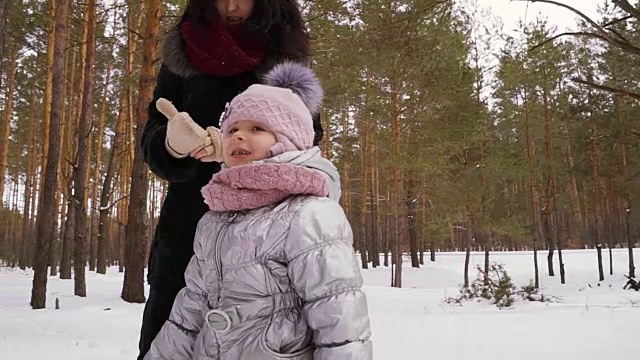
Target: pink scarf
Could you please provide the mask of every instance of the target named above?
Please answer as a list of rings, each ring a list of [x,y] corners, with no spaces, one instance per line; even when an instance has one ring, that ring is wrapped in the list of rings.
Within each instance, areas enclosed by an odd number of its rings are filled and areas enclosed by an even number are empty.
[[[326,177],[320,171],[302,166],[283,163],[260,163],[258,164],[249,164],[225,169],[214,175],[211,181],[202,188],[202,194],[206,203],[211,210],[218,211],[248,210],[258,208],[279,202],[292,195],[301,194],[315,195],[324,197],[328,195],[329,189]]]

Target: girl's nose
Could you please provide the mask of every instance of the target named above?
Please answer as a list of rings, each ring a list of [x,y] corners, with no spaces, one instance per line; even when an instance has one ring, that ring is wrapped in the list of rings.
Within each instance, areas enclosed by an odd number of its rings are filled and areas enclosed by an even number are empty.
[[[233,139],[236,140],[240,141],[244,140],[244,137],[241,131],[236,131],[233,135]]]
[[[226,9],[230,14],[238,9],[238,0],[226,0]]]

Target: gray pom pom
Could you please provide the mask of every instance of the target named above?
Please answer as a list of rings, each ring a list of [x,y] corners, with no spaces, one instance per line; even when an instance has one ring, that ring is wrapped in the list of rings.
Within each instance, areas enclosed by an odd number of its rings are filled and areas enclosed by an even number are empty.
[[[300,97],[309,110],[311,114],[316,114],[319,110],[323,96],[323,90],[318,79],[312,71],[307,67],[298,63],[292,62],[284,62],[273,67],[264,77],[264,84],[275,87],[288,88]]]

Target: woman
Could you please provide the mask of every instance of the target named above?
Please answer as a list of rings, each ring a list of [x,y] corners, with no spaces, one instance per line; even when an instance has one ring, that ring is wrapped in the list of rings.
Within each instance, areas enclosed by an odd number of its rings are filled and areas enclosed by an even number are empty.
[[[146,162],[153,173],[169,182],[169,188],[163,204],[150,253],[148,279],[151,288],[143,316],[138,359],[142,359],[162,326],[167,319],[178,291],[185,286],[184,271],[193,254],[193,243],[197,222],[208,209],[201,196],[201,189],[220,168],[218,162],[204,162],[198,152],[178,156],[167,147],[167,118],[156,109],[156,101],[160,98],[169,99],[179,111],[187,112],[199,127],[218,126],[218,120],[227,102],[253,84],[275,64],[283,60],[306,61],[309,54],[307,33],[296,0],[190,0],[182,17],[174,29],[167,34],[162,49],[162,61],[141,144]],[[315,145],[321,140],[323,132],[318,117],[314,117]]]

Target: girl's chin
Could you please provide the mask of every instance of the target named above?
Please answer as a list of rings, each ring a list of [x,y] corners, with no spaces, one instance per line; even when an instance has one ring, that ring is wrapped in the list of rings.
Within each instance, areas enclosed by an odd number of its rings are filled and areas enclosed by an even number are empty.
[[[228,167],[232,167],[242,165],[244,165],[254,160],[246,156],[246,158],[235,158],[227,159],[227,161],[225,161],[226,166]]]

